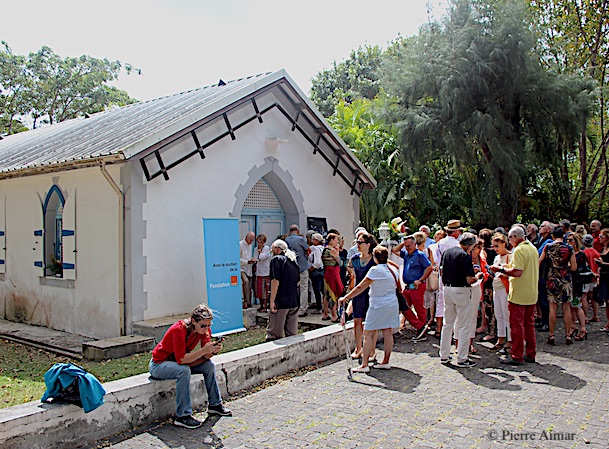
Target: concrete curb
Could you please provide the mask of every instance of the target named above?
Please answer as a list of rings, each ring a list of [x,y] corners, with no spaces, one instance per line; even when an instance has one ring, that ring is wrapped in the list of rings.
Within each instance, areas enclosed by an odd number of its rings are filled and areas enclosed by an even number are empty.
[[[107,392],[104,405],[86,415],[81,408],[74,405],[47,404],[36,401],[0,410],[0,447],[19,449],[53,448],[79,446],[171,416],[175,413],[175,381],[150,381],[148,373],[103,384]],[[333,325],[294,336],[214,357],[219,387],[224,396],[251,388],[272,377],[338,357],[346,357],[341,325]],[[207,399],[205,388],[200,375],[193,375],[191,381],[191,394],[193,406],[204,405]],[[347,332],[349,343],[353,346],[353,332]],[[351,329],[353,323],[349,323],[346,328]]]

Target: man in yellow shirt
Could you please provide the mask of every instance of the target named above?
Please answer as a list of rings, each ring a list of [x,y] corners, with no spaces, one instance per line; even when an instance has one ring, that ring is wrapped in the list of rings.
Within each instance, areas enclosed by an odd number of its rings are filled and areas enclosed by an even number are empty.
[[[510,277],[510,286],[508,298],[509,321],[512,339],[511,357],[501,359],[501,363],[515,366],[524,364],[525,361],[531,363],[535,363],[536,351],[535,319],[534,317],[538,293],[538,280],[539,276],[538,259],[538,253],[534,245],[526,239],[524,228],[515,225],[509,232],[509,241],[514,249],[510,264],[505,268],[493,265],[489,268],[495,273],[500,272],[506,274]]]

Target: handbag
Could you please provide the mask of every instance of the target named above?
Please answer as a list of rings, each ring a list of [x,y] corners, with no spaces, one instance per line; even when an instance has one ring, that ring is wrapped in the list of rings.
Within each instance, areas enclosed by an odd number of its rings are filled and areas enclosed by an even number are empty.
[[[387,266],[388,270],[391,274],[396,284],[396,295],[398,302],[399,310],[400,312],[408,310],[409,308],[403,295],[402,292],[400,285],[398,282],[396,277],[392,270]]]
[[[434,269],[429,275],[426,280],[426,291],[431,292],[437,291],[439,288],[439,274],[437,269]]]
[[[588,265],[587,261],[582,265],[578,265],[577,274],[577,281],[582,284],[588,284],[592,282],[593,282],[593,274],[590,269]]]

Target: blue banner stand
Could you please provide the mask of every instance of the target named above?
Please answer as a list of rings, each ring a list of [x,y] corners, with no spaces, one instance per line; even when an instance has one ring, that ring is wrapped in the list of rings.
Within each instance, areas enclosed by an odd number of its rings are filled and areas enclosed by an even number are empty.
[[[241,275],[240,271],[239,222],[237,218],[227,218],[213,219],[203,218],[203,226],[204,248],[208,306],[212,309],[214,316],[211,328],[213,337],[246,330],[243,323]]]

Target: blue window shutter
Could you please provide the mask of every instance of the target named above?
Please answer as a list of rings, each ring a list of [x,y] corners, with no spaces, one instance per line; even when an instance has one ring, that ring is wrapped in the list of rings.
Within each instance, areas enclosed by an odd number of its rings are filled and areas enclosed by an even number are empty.
[[[76,242],[76,191],[72,190],[67,195],[63,210],[62,221],[62,231],[61,235],[63,251],[62,263],[63,275],[63,279],[76,279],[77,251]]]
[[[44,230],[35,230],[33,233],[34,241],[33,246],[34,256],[34,260],[33,264],[35,268],[35,271],[38,276],[44,276]],[[40,224],[42,224],[42,214],[41,212],[40,220]]]

